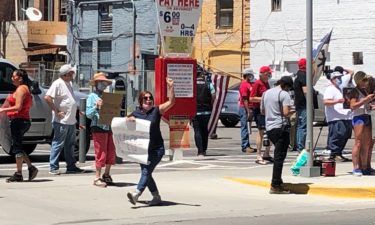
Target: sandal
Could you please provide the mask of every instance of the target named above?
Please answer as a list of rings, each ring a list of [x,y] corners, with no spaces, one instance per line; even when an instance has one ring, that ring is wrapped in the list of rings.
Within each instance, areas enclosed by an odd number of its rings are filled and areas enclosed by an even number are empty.
[[[265,160],[261,159],[258,159],[254,162],[261,165],[267,165],[268,164]]]
[[[107,185],[113,185],[114,184],[113,181],[112,177],[109,175],[103,174],[102,179]]]
[[[100,178],[96,178],[93,183],[93,185],[99,187],[103,187],[103,188],[107,187],[107,183],[105,182]]]
[[[267,157],[263,157],[263,160],[265,160],[273,163],[274,161],[273,157],[269,156],[265,156]]]

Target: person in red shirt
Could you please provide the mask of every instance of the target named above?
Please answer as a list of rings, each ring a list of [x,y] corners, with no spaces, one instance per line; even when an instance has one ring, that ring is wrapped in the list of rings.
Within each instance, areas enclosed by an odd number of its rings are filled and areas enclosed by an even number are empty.
[[[251,107],[253,111],[253,115],[258,129],[258,134],[256,138],[256,145],[258,150],[257,155],[256,163],[264,165],[268,163],[266,161],[273,162],[273,160],[269,153],[270,151],[270,146],[266,146],[266,149],[262,157],[261,153],[263,137],[265,129],[265,116],[261,114],[260,108],[260,104],[263,93],[267,91],[270,87],[268,81],[272,76],[272,69],[268,66],[261,66],[259,73],[259,79],[253,84],[250,96],[250,102],[252,103]]]
[[[252,69],[249,68],[244,70],[243,75],[243,80],[240,85],[239,90],[240,97],[239,102],[240,106],[239,109],[241,128],[241,148],[242,152],[246,152],[251,153],[255,152],[257,150],[250,147],[249,136],[249,129],[248,125],[249,119],[251,122],[252,116],[252,112],[251,112],[249,100],[252,87],[252,81],[254,81],[254,73]]]
[[[31,82],[26,71],[24,70],[17,70],[13,72],[11,80],[16,88],[15,91],[7,97],[8,106],[3,106],[3,108],[0,108],[0,113],[6,112],[7,115],[10,121],[10,126],[12,141],[12,147],[11,152],[15,155],[17,171],[15,172],[13,176],[9,177],[5,182],[23,182],[22,170],[22,166],[23,162],[27,162],[29,173],[29,181],[35,178],[38,172],[37,168],[31,164],[31,162],[29,158],[22,148],[22,142],[24,134],[28,131],[31,125],[29,112],[32,105],[32,97],[29,89]]]

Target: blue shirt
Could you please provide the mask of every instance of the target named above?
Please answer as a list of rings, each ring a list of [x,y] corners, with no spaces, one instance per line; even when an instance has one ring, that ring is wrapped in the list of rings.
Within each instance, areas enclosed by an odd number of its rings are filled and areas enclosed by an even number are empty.
[[[91,118],[91,127],[93,132],[97,131],[98,132],[103,131],[101,132],[111,131],[111,129],[109,125],[102,124],[98,124],[99,116],[99,110],[96,106],[96,102],[101,99],[101,94],[99,97],[99,93],[95,92],[93,92],[89,94],[89,95],[86,102],[86,115],[90,120]]]
[[[162,146],[164,149],[164,140],[163,140],[160,128],[161,115],[158,106],[155,106],[147,112],[142,111],[138,108],[136,111],[132,112],[130,116],[134,116],[135,118],[147,120],[151,122],[150,127],[150,139],[149,146],[148,150],[151,151],[155,149],[160,149]]]

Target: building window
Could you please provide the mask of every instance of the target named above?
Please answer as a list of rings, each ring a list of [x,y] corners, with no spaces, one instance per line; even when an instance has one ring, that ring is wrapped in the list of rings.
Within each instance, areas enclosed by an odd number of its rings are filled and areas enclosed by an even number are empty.
[[[79,75],[80,82],[80,86],[84,88],[91,78],[92,73],[93,75],[92,64],[92,41],[81,41],[79,44],[79,59],[80,61],[79,66],[80,76]]]
[[[112,42],[110,41],[99,41],[98,44],[98,65],[99,69],[108,69],[110,66],[111,68],[111,62]]]
[[[67,17],[68,1],[69,0],[61,0],[60,5],[60,16],[59,21],[66,21]]]
[[[113,21],[112,19],[113,13],[112,15],[113,6],[112,4],[108,4],[102,3],[104,4],[99,4],[99,33],[112,33],[112,29],[113,25],[112,26]]]
[[[271,11],[273,12],[277,11],[281,11],[281,0],[271,0]]]
[[[362,65],[363,63],[363,52],[353,52],[353,65]]]
[[[233,0],[217,0],[216,24],[217,24],[216,27],[219,28],[232,28],[233,26]]]

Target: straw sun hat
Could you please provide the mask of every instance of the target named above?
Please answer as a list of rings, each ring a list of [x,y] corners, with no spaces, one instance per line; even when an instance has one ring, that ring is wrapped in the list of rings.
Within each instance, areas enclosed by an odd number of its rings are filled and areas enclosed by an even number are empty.
[[[106,78],[105,74],[102,72],[101,72],[94,74],[93,78],[92,79],[91,81],[90,79],[90,85],[94,86],[96,81],[104,81],[108,83],[109,85],[112,84],[112,81]]]

